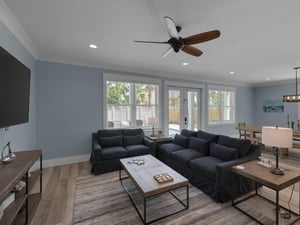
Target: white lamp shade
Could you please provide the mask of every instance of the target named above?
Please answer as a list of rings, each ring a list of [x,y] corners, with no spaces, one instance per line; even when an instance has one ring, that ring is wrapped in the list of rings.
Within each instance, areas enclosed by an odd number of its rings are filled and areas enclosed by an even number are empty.
[[[281,148],[288,148],[292,147],[293,142],[292,141],[293,134],[293,130],[289,128],[277,127],[263,126],[262,129],[262,144],[269,146]]]

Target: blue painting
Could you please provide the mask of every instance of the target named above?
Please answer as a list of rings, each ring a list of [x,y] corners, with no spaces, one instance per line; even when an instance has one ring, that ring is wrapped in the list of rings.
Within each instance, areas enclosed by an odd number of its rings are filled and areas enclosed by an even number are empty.
[[[263,112],[284,112],[284,105],[283,100],[275,99],[267,99],[263,101]]]

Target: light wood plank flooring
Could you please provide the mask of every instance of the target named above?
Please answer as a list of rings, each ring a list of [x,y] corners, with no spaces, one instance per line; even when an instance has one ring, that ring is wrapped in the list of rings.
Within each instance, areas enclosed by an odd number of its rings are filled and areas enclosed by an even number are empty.
[[[88,161],[83,163],[79,163],[61,166],[46,168],[43,169],[43,195],[39,206],[32,221],[31,225],[72,225],[72,219],[74,198],[76,183],[76,178],[81,175],[90,174],[90,165]],[[296,210],[298,209],[299,190],[299,186],[296,185],[291,203],[292,208]],[[290,195],[292,189],[281,191],[281,202],[286,205]],[[291,164],[289,165],[284,165],[285,167],[296,169],[300,171],[300,165]],[[274,193],[269,191],[267,188],[263,188],[263,192],[270,197],[274,196]],[[34,187],[34,190],[38,190],[39,187],[38,184]],[[263,207],[261,210],[264,211]],[[300,224],[298,221],[297,224]]]

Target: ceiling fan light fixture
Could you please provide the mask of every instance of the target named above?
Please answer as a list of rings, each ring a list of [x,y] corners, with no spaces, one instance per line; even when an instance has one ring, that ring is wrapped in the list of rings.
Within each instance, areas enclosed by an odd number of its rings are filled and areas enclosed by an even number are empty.
[[[294,68],[296,72],[296,94],[284,95],[283,98],[283,102],[300,102],[300,94],[298,94],[298,87],[297,74],[297,70],[300,69],[300,67],[296,67]]]

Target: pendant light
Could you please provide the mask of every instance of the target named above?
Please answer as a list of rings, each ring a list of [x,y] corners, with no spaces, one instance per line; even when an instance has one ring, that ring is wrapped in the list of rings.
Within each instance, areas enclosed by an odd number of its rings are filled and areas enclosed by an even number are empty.
[[[300,102],[300,94],[298,94],[298,87],[297,74],[297,70],[300,69],[300,67],[296,67],[294,68],[296,72],[296,93],[294,94],[288,95],[284,95],[283,97],[283,101],[286,102]]]

